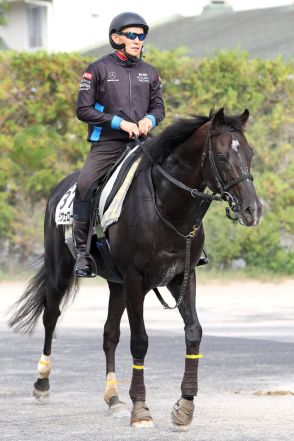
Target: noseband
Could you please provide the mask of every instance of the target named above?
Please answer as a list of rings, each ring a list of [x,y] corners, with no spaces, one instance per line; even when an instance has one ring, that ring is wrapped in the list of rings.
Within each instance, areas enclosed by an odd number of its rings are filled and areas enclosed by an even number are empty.
[[[221,199],[226,200],[231,208],[226,208],[226,214],[228,218],[234,222],[237,222],[238,218],[237,214],[239,210],[238,202],[235,196],[232,195],[228,190],[240,182],[249,179],[253,181],[253,177],[250,173],[242,175],[234,179],[228,183],[225,183],[222,178],[217,166],[213,149],[212,141],[212,137],[222,133],[219,131],[214,131],[209,129],[206,140],[206,142],[210,164],[213,176],[220,195]],[[204,170],[205,162],[207,155],[205,152],[202,155],[201,165],[202,175],[204,177]],[[231,216],[230,209],[234,212],[234,216]]]

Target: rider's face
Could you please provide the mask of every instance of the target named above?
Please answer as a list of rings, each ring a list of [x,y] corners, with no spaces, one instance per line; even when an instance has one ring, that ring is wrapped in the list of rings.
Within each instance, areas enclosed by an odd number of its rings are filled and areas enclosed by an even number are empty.
[[[138,37],[133,40],[129,38],[125,35],[113,34],[112,37],[114,42],[120,44],[125,44],[125,49],[126,53],[133,57],[137,57],[139,56],[144,43],[144,41],[140,41]],[[144,34],[144,32],[143,28],[139,27],[129,27],[122,30],[123,34],[130,32],[133,33],[140,34]]]

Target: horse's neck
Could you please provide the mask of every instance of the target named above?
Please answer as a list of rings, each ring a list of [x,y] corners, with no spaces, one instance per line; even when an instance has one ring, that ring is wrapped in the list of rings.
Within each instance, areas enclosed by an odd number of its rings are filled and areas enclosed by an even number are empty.
[[[164,170],[179,181],[192,188],[203,189],[202,182],[201,157],[205,147],[206,133],[208,131],[198,129],[188,140],[178,146],[169,156],[162,165]],[[163,208],[168,215],[182,216],[186,213],[190,213],[194,211],[195,205],[190,193],[179,188],[156,172],[155,182],[159,205]]]

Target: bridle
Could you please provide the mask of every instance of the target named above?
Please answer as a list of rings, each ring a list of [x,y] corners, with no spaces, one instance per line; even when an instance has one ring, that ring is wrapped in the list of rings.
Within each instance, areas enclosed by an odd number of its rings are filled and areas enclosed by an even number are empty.
[[[230,209],[236,214],[239,212],[238,202],[235,196],[228,191],[237,184],[245,180],[249,179],[253,181],[253,176],[249,173],[239,176],[228,183],[225,183],[222,178],[216,162],[215,156],[212,143],[212,138],[217,135],[221,135],[221,132],[213,130],[209,128],[205,143],[205,150],[202,154],[201,163],[201,167],[202,183],[205,183],[204,178],[204,170],[207,157],[209,158],[210,165],[214,181],[218,190],[212,194],[210,193],[202,192],[195,188],[191,188],[169,174],[158,164],[154,164],[154,167],[170,182],[179,188],[183,189],[185,191],[189,192],[192,197],[200,197],[204,199],[219,201],[226,200],[228,203],[230,208],[226,208],[226,216],[235,223],[239,217],[234,216],[233,218],[230,213]],[[140,147],[148,158],[154,163],[153,159],[152,159],[142,143],[140,143]]]
[[[236,215],[239,211],[238,201],[234,195],[233,196],[231,192],[227,191],[237,184],[245,180],[249,179],[253,181],[253,176],[249,173],[241,175],[227,183],[224,182],[219,171],[215,158],[212,142],[212,137],[216,136],[221,134],[222,132],[218,130],[212,130],[210,127],[207,134],[206,143],[206,150],[208,150],[208,155],[212,172],[220,198],[227,201],[229,205],[226,209],[226,214],[228,218],[234,222],[237,222],[238,218]],[[207,156],[207,152],[202,152],[201,167],[202,179],[204,182],[204,169]],[[231,216],[230,209],[232,210],[235,216]]]

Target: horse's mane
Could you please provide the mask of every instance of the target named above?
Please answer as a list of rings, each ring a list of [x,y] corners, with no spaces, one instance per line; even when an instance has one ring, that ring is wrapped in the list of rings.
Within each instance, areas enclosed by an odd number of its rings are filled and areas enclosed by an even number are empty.
[[[150,139],[145,142],[145,147],[153,161],[161,165],[164,161],[178,145],[186,141],[193,133],[197,129],[212,119],[215,113],[211,111],[209,116],[193,115],[189,118],[179,118],[175,121],[158,135]],[[239,115],[231,116],[224,115],[223,131],[234,131],[243,132],[244,128]],[[139,167],[140,171],[150,166],[150,159],[144,155]]]

